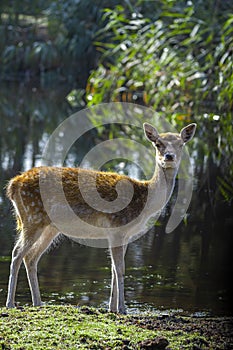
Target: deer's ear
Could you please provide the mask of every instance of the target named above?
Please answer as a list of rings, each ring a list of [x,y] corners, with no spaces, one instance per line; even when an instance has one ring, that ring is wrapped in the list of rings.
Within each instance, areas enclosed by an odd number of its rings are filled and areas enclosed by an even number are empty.
[[[157,131],[152,125],[148,123],[144,123],[143,126],[145,134],[148,140],[152,142],[156,142],[157,138],[158,140],[159,135]]]
[[[180,135],[184,143],[186,143],[192,139],[195,133],[196,127],[197,125],[194,123],[192,123],[185,127],[181,130]]]

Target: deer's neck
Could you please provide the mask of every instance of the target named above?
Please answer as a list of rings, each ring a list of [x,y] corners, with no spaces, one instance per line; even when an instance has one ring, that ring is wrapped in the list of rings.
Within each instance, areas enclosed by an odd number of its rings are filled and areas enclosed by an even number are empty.
[[[163,174],[165,180],[166,186],[166,190],[167,194],[166,199],[166,203],[170,198],[171,196],[175,186],[175,181],[178,169],[176,168],[171,168],[165,169],[162,167],[161,166],[159,171]]]
[[[157,211],[163,208],[169,200],[172,194],[175,184],[175,180],[178,169],[176,168],[168,168],[166,169],[157,164],[155,170],[154,174],[150,182],[151,192],[152,194],[151,199],[153,204]]]

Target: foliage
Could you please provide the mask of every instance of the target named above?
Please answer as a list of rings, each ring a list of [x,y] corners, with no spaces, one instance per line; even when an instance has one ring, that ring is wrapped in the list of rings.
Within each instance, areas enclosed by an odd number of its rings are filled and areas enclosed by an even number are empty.
[[[210,18],[204,21],[195,10],[195,6],[191,3],[184,8],[165,10],[155,22],[145,18],[140,14],[132,13],[128,19],[122,6],[117,6],[115,10],[105,9],[104,21],[107,19],[107,25],[98,33],[97,49],[102,52],[99,68],[93,72],[89,79],[89,84],[87,88],[87,97],[89,105],[95,104],[104,101],[115,100],[122,91],[133,92],[130,97],[136,101],[142,95],[144,104],[152,106],[161,111],[166,109],[169,114],[183,111],[189,115],[199,108],[200,99],[204,98],[203,105],[209,104],[210,101],[219,100],[218,108],[225,112],[231,111],[232,105],[232,70],[231,59],[233,43],[232,28],[233,14],[224,14],[224,19],[217,21],[223,14],[216,14],[216,18]],[[224,102],[228,101],[228,107]]]
[[[158,114],[163,115],[176,126],[194,120],[199,124],[199,138],[197,162],[203,162],[202,155],[205,154],[208,161],[212,161],[221,168],[225,169],[225,162],[228,163],[228,175],[233,181],[232,141],[233,134],[232,125],[233,93],[232,88],[233,74],[232,63],[233,41],[233,6],[229,1],[223,4],[217,3],[211,10],[212,2],[199,2],[193,1],[185,5],[180,2],[171,2],[173,6],[166,6],[164,1],[162,12],[158,14],[155,21],[134,12],[130,15],[126,14],[123,7],[117,6],[114,10],[106,9],[103,19],[108,21],[104,28],[100,30],[96,38],[96,47],[102,54],[98,68],[90,75],[86,91],[86,98],[89,106],[103,102],[116,101],[124,101],[140,103],[154,108]],[[205,164],[207,172],[209,164]],[[212,16],[208,15],[212,10]]]
[[[74,81],[78,80],[79,85],[85,87],[85,83],[90,71],[96,64],[98,54],[93,43],[93,38],[95,34],[104,24],[101,20],[103,8],[108,7],[112,8],[119,2],[116,0],[52,0],[37,0],[31,3],[26,0],[21,1],[17,0],[9,2],[5,1],[1,2],[0,7],[0,59],[1,65],[0,72],[4,78],[15,77],[19,75],[28,77],[48,75],[52,71],[61,76],[63,80]],[[120,3],[125,6],[125,11],[132,10],[134,6],[139,6],[141,10],[148,10],[144,0],[134,1],[121,0]]]
[[[83,105],[83,90],[89,77],[86,89],[86,99],[88,106],[102,102],[117,101],[135,102],[153,107],[159,115],[165,116],[170,122],[179,127],[190,120],[196,120],[199,125],[198,162],[204,163],[204,168],[209,168],[206,159],[214,162],[220,168],[228,168],[227,183],[233,183],[232,139],[233,79],[232,59],[233,45],[233,8],[231,0],[213,2],[212,0],[201,1],[167,0],[148,1],[144,0],[53,0],[37,0],[32,2],[15,0],[10,2],[3,0],[0,5],[0,75],[5,79],[40,77],[41,82],[56,78],[58,83],[66,81],[82,89],[71,92],[68,100],[75,108]],[[226,199],[222,185],[218,185],[220,191]],[[219,178],[225,170],[220,171]]]
[[[41,15],[41,11],[45,10],[47,7],[51,2],[51,0],[34,0],[33,2],[26,0],[10,0],[12,1],[5,0],[1,0],[0,7],[1,21],[3,24],[5,21],[6,16],[8,24],[15,25],[19,25],[20,19],[20,15],[32,15],[36,17],[38,17]]]
[[[220,177],[218,178],[219,188],[219,189],[222,195],[225,199],[226,201],[231,202],[233,198],[233,189],[232,180],[231,183],[224,179]]]
[[[92,43],[92,38],[98,27],[101,10],[105,3],[98,0],[94,1],[77,1],[71,0],[67,1],[63,0],[54,1],[48,0],[38,0],[29,5],[28,1],[23,1],[14,0],[10,5],[5,1],[0,7],[1,20],[0,31],[0,49],[1,73],[6,77],[19,74],[29,76],[41,76],[52,70],[59,74],[64,78],[73,80],[78,78],[85,81],[88,75],[89,70],[93,65],[95,61],[95,49]]]

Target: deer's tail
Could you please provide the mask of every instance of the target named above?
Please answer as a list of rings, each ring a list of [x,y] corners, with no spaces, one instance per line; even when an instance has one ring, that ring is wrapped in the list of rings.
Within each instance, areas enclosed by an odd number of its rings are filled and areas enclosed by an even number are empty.
[[[14,207],[14,209],[17,225],[17,231],[21,231],[23,227],[23,224],[20,213],[20,206],[24,206],[20,192],[20,188],[19,183],[16,179],[15,177],[8,182],[6,189],[6,195],[11,201]]]

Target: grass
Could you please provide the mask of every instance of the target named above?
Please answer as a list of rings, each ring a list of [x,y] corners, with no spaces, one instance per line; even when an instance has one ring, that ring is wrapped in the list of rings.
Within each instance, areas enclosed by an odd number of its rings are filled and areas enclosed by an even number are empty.
[[[168,318],[164,324],[164,317],[153,315],[133,315],[125,316],[109,313],[104,310],[84,307],[78,308],[74,306],[67,305],[65,306],[46,306],[39,308],[26,307],[19,309],[12,309],[0,308],[0,349],[17,349],[21,350],[38,349],[71,349],[151,349],[194,349],[197,345],[196,349],[216,349],[215,345],[210,342],[202,333],[202,328],[191,327],[188,321],[180,317],[176,318]],[[187,325],[184,327],[179,325]]]

